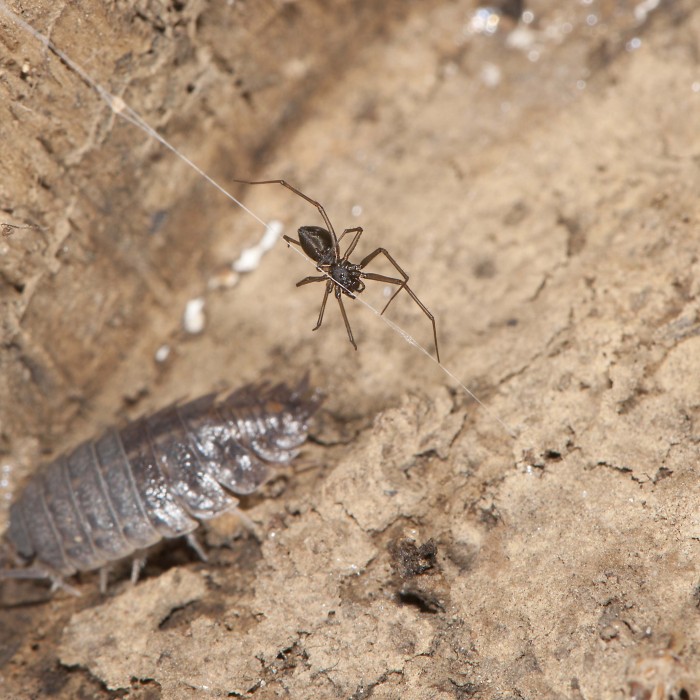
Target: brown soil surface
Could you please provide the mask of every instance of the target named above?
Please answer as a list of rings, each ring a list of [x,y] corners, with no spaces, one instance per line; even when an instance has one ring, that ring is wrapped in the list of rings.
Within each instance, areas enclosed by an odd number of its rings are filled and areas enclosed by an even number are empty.
[[[313,333],[324,286],[293,287],[314,268],[279,243],[254,271],[231,279],[229,264],[265,230],[168,151],[110,110],[77,74],[0,14],[0,531],[5,527],[10,497],[39,464],[101,431],[185,397],[261,379],[296,381],[304,372],[327,397],[300,459],[244,505],[261,538],[241,534],[232,517],[205,527],[211,561],[202,564],[179,542],[158,550],[135,588],[120,571],[103,598],[94,573],[73,582],[84,596],[48,595],[44,583],[0,582],[0,698],[176,699],[230,697],[446,700],[532,698],[700,698],[700,510],[700,281],[700,10],[694,0],[670,2],[533,0],[520,23],[503,13],[491,34],[478,19],[493,20],[472,2],[285,1],[60,3],[24,1],[12,7],[264,220],[280,219],[291,236],[301,224],[322,224],[315,209],[278,185],[242,188],[232,178],[285,178],[325,205],[336,228],[364,226],[355,259],[383,245],[410,275],[412,288],[437,318],[443,365],[485,402],[479,407],[441,369],[357,301],[345,303],[359,349],[353,351],[332,298],[322,328]],[[430,323],[403,293],[386,314],[432,352]],[[199,335],[182,330],[186,301],[203,296],[207,323]],[[380,309],[387,289],[372,281],[361,298]],[[370,269],[392,274],[378,258]]]

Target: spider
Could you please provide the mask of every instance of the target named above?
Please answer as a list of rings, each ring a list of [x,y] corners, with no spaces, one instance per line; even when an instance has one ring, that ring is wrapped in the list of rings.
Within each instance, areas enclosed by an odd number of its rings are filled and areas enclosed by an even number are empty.
[[[332,291],[338,302],[350,343],[358,350],[342,299],[343,294],[353,299],[365,290],[364,279],[396,285],[396,289],[380,313],[381,316],[401,290],[405,290],[428,318],[432,325],[437,360],[440,361],[435,318],[408,285],[409,276],[384,247],[378,247],[362,259],[359,264],[353,263],[349,260],[358,243],[363,232],[362,227],[347,228],[338,237],[322,204],[281,179],[259,181],[233,180],[239,183],[252,185],[265,184],[280,184],[316,207],[323,218],[326,228],[315,226],[303,226],[298,229],[299,241],[284,234],[283,239],[289,244],[299,246],[306,255],[316,263],[316,269],[323,274],[316,276],[308,276],[296,283],[297,287],[316,282],[326,282],[325,290],[314,332],[322,325],[326,304]],[[378,255],[384,255],[402,277],[402,279],[375,273],[362,271]],[[340,243],[347,234],[354,234],[343,255],[340,251]]]

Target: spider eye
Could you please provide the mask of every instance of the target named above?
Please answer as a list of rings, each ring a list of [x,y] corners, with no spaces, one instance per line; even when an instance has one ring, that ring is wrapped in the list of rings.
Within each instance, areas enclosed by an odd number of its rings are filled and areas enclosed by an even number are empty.
[[[313,226],[302,226],[298,231],[300,244],[305,254],[316,262],[320,262],[329,252],[333,251],[334,247],[333,239],[329,231],[321,227]]]

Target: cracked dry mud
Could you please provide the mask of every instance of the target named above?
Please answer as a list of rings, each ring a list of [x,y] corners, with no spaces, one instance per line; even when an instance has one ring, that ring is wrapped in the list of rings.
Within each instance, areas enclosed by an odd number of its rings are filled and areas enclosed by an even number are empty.
[[[107,598],[99,597],[95,576],[82,576],[79,601],[59,594],[48,603],[39,584],[0,584],[0,696],[11,698],[305,698],[442,699],[697,697],[700,692],[698,422],[700,415],[699,230],[700,12],[690,0],[664,4],[644,18],[637,3],[595,1],[566,8],[544,0],[527,4],[536,21],[518,27],[505,16],[494,37],[463,31],[476,9],[472,2],[350,3],[339,0],[326,6],[301,1],[276,5],[123,3],[109,18],[101,6],[24,2],[25,15],[224,184],[236,176],[284,177],[324,203],[337,228],[364,226],[357,257],[384,245],[411,275],[411,286],[438,318],[443,363],[485,402],[476,406],[435,366],[356,302],[347,305],[359,352],[348,344],[337,308],[329,305],[323,327],[312,334],[322,289],[292,286],[313,269],[280,245],[231,289],[210,288],[228,262],[261,236],[261,229],[129,125],[114,118],[73,74],[3,20],[0,24],[0,222],[34,226],[0,239],[0,416],[5,492],[28,478],[35,464],[116,423],[182,398],[259,378],[294,379],[307,370],[327,397],[300,460],[244,505],[262,537],[231,537],[237,525],[229,518],[205,530],[211,561],[199,563],[179,544],[156,552],[136,588],[117,572]],[[298,225],[319,223],[314,208],[275,186],[235,190],[262,218],[280,218],[290,234]],[[407,298],[396,301],[390,317],[427,345],[431,334],[427,319]],[[179,330],[186,299],[206,296],[207,328],[195,338]],[[374,284],[363,296],[379,307],[383,288]],[[152,359],[163,343],[172,349],[166,363]]]

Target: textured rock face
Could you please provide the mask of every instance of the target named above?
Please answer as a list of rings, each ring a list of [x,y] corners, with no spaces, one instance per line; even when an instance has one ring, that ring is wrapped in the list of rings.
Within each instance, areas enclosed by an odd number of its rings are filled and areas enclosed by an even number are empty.
[[[284,177],[324,204],[337,230],[362,225],[357,258],[383,245],[410,275],[412,287],[437,318],[443,363],[488,405],[478,408],[438,369],[357,303],[346,303],[359,351],[352,350],[332,299],[322,329],[312,334],[323,286],[293,287],[314,269],[280,245],[234,285],[225,267],[263,235],[262,226],[198,179],[179,160],[113,114],[76,75],[7,22],[0,23],[0,222],[18,226],[0,239],[0,480],[3,498],[39,462],[120,421],[181,398],[263,377],[291,379],[307,369],[327,396],[302,465],[246,506],[260,537],[230,541],[229,523],[212,524],[210,562],[199,565],[178,549],[153,560],[136,589],[117,575],[106,601],[87,578],[79,602],[60,595],[38,607],[12,605],[45,594],[37,585],[6,582],[0,589],[0,678],[10,697],[110,697],[106,688],[126,688],[132,698],[226,696],[344,698],[656,697],[697,693],[697,669],[698,411],[698,240],[700,228],[697,116],[699,11],[687,0],[642,16],[639,2],[568,5],[544,1],[528,4],[534,21],[516,26],[504,15],[495,33],[471,3],[208,3],[57,6],[25,2],[23,15],[226,186],[227,177]],[[301,225],[321,225],[316,209],[281,187],[235,190],[261,219],[280,219],[290,235]],[[394,301],[388,315],[428,347],[432,340],[426,318],[407,298]],[[182,311],[191,298],[204,298],[204,330],[195,336],[180,330]],[[385,299],[380,283],[361,296],[379,309]],[[493,416],[513,427],[512,438]]]

